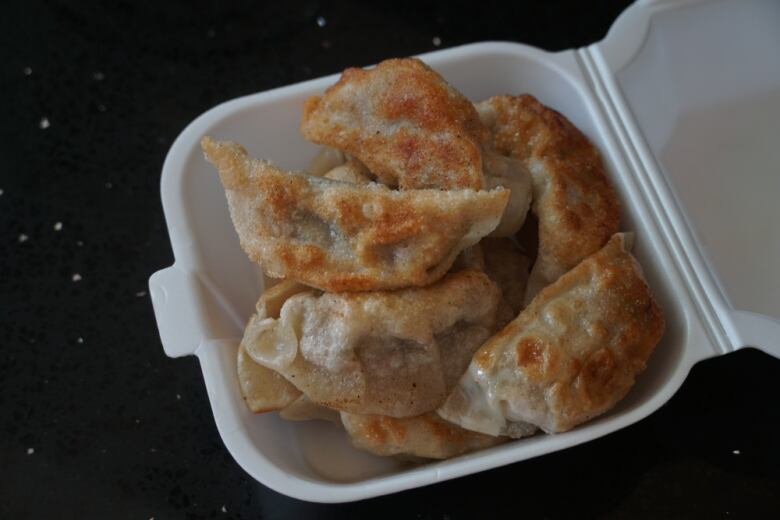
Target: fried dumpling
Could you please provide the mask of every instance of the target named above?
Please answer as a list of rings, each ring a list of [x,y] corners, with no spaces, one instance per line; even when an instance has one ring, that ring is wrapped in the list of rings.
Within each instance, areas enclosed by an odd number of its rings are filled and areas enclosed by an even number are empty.
[[[294,295],[284,303],[278,318],[270,318],[261,311],[252,317],[245,331],[241,345],[255,361],[281,374],[314,402],[343,411],[404,417],[422,414],[440,406],[470,362],[473,353],[493,332],[500,291],[483,272],[464,270],[446,276],[437,283],[424,288],[411,288],[394,291],[327,293],[311,290]]]
[[[543,287],[550,284],[590,254],[598,250],[619,229],[619,203],[614,190],[606,177],[602,161],[597,150],[582,133],[561,114],[543,105],[530,95],[515,96],[497,96],[476,104],[482,121],[490,130],[496,150],[500,153],[517,159],[531,172],[533,184],[533,198],[532,209],[539,222],[539,239],[538,256],[534,264],[526,293],[526,303]]]
[[[252,159],[240,145],[228,142],[216,142],[205,136],[201,143],[208,160],[218,168],[227,197],[232,219],[244,250],[252,260],[258,262],[269,277],[292,279],[327,291],[357,291],[422,286],[435,282],[445,274],[460,251],[476,243],[498,225],[509,195],[508,190],[499,188],[489,191],[457,190],[421,190],[395,191],[378,184],[357,185],[278,169],[268,162]]]
[[[607,411],[626,395],[663,334],[664,318],[642,275],[640,266],[628,251],[628,235],[616,233],[605,246],[540,292],[520,315],[479,349],[458,385],[439,412],[442,417],[463,427],[491,435],[512,434],[511,429],[537,426],[549,433],[562,432]]]
[[[483,189],[483,180],[481,147],[487,135],[472,104],[438,74],[418,59],[389,59],[368,70],[353,68],[345,70],[337,83],[326,90],[323,96],[308,98],[304,105],[301,131],[305,138],[313,142],[340,149],[357,158],[384,184],[403,189],[437,188],[442,189]]]
[[[446,421],[433,412],[414,417],[399,418],[377,415],[361,415],[341,412],[341,420],[352,442],[358,448],[382,456],[401,455],[434,459],[443,459],[486,448],[506,442],[507,438],[490,436],[467,430]]]

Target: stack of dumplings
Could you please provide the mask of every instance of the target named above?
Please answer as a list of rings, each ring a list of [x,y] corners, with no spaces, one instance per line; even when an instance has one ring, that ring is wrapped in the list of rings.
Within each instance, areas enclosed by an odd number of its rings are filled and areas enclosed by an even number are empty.
[[[284,171],[270,162],[252,158],[241,145],[202,138],[206,159],[218,169],[242,249],[270,277],[281,280],[261,294],[238,350],[238,377],[247,406],[255,413],[277,411],[287,420],[327,420],[341,425],[356,447],[376,454],[416,459],[444,459],[537,433],[561,433],[608,410],[628,392],[664,332],[664,317],[630,251],[632,235],[618,232],[620,207],[597,150],[573,124],[529,95],[496,97],[474,104],[418,59],[391,59],[371,69],[349,69],[323,95],[305,100],[301,125],[303,137],[323,147],[306,172]]]

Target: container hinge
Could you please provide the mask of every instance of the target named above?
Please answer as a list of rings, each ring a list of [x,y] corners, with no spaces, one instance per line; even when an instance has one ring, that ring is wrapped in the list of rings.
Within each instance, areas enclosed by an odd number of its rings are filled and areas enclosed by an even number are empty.
[[[684,248],[683,243],[694,244],[693,240],[688,240],[684,237],[691,234],[676,204],[663,204],[662,200],[673,201],[674,197],[629,110],[620,90],[596,44],[576,51],[577,58],[602,113],[603,118],[625,160],[629,174],[633,176],[639,188],[639,194],[655,217],[657,226],[673,262],[677,266],[689,297],[704,326],[715,348],[721,353],[727,353],[735,349],[726,332],[705,286],[709,284],[712,291],[712,282],[704,281],[698,273],[705,272],[703,268],[696,270],[703,265],[703,257],[696,247]]]

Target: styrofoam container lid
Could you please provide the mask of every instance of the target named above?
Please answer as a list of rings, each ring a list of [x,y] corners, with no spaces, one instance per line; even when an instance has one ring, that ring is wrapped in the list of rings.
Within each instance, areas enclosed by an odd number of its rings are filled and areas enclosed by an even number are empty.
[[[695,362],[746,346],[760,347],[780,358],[780,279],[772,271],[780,262],[780,209],[773,199],[780,194],[780,30],[780,3],[768,0],[738,2],[638,2],[619,17],[604,41],[583,49],[552,53],[519,44],[489,43],[470,45],[423,55],[423,59],[470,99],[480,100],[496,94],[528,92],[565,115],[587,135],[602,152],[606,169],[623,202],[623,228],[637,232],[635,253],[667,316],[667,332],[629,395],[609,413],[567,433],[532,437],[445,461],[412,467],[355,450],[337,427],[321,422],[289,423],[273,413],[253,415],[243,403],[236,375],[236,348],[264,284],[261,274],[240,249],[217,174],[203,159],[198,140],[204,135],[241,142],[253,156],[271,159],[287,169],[303,169],[317,150],[297,132],[303,98],[320,93],[338,78],[331,76],[233,100],[208,111],[189,125],[173,144],[164,165],[160,191],[176,263],[150,277],[150,291],[165,353],[172,357],[198,355],[217,427],[228,450],[250,475],[277,491],[306,500],[336,502],[360,499],[428,484],[515,462],[589,441],[630,424],[650,414],[674,394]]]
[[[724,334],[732,347],[755,346],[777,351],[780,340],[780,277],[775,272],[780,263],[780,209],[775,201],[780,195],[780,25],[780,3],[773,0],[721,1],[709,2],[645,2],[626,11],[615,24],[604,42],[589,49],[614,111],[619,114],[623,136],[632,143],[650,199],[655,197],[670,229],[669,240],[677,241],[681,262],[714,329],[712,334]]]

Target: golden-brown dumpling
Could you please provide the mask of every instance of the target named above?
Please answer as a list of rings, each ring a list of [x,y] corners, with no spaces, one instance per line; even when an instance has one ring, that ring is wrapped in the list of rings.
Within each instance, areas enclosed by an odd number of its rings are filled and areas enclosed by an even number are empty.
[[[207,159],[217,167],[226,192],[232,218],[243,248],[251,259],[258,262],[269,277],[292,279],[327,291],[357,291],[422,286],[435,282],[445,274],[460,251],[476,243],[498,225],[509,195],[508,190],[499,188],[489,191],[457,190],[421,190],[395,191],[375,183],[360,185],[279,170],[268,162],[250,158],[241,146],[228,142],[216,142],[204,136],[202,143]]]
[[[294,295],[284,303],[278,318],[271,318],[261,312],[251,318],[241,345],[255,361],[281,374],[314,402],[343,411],[404,417],[417,415],[436,409],[444,400],[468,365],[474,352],[493,332],[500,291],[483,272],[464,270],[446,276],[438,282],[427,287],[388,291],[341,293],[323,293],[313,290]]]
[[[515,96],[496,96],[477,104],[482,121],[490,130],[496,150],[500,153],[517,159],[532,173],[533,197],[532,210],[539,221],[539,239],[538,256],[534,264],[527,289],[526,303],[543,287],[550,284],[590,254],[598,250],[620,228],[619,203],[613,188],[607,180],[600,154],[584,135],[561,114],[543,105],[530,95]]]
[[[404,189],[436,188],[445,189],[483,189],[481,146],[487,135],[472,104],[439,75],[418,59],[389,59],[368,70],[353,68],[345,70],[337,83],[326,90],[323,96],[306,99],[300,131],[305,138],[313,142],[340,149],[359,159],[382,183]]]
[[[540,292],[520,315],[479,349],[459,384],[439,411],[442,417],[463,427],[491,435],[512,434],[511,429],[537,426],[549,433],[565,431],[608,410],[627,394],[663,334],[664,318],[642,275],[640,266],[628,251],[626,234],[617,234],[602,248]]]
[[[346,431],[357,448],[382,456],[400,455],[436,459],[444,459],[507,442],[507,437],[495,437],[467,430],[441,419],[435,412],[407,418],[396,418],[378,415],[361,415],[342,412],[341,419]]]

